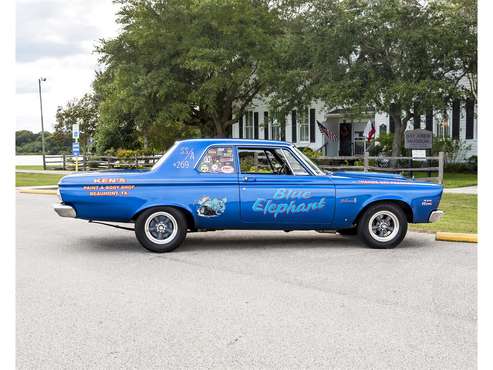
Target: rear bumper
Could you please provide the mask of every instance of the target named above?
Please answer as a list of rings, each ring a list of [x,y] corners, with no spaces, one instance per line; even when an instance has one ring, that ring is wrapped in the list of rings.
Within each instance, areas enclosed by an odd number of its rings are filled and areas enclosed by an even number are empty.
[[[76,213],[74,208],[70,206],[62,204],[56,203],[58,204],[53,204],[53,207],[55,211],[59,216],[64,217],[74,218],[76,217]]]
[[[436,210],[436,211],[431,212],[429,219],[430,224],[431,223],[439,221],[444,215],[445,214],[444,212],[440,210]]]

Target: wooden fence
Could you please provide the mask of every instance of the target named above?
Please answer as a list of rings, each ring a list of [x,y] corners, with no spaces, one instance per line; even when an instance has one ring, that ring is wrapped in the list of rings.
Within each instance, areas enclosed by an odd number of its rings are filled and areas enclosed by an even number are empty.
[[[414,177],[414,173],[426,173],[426,176],[416,178],[417,180],[432,181],[439,183],[443,183],[444,164],[444,153],[440,152],[438,156],[428,157],[422,159],[413,157],[369,156],[368,151],[361,156],[318,157],[315,161],[322,169],[331,171],[344,170],[369,172],[368,171],[395,173],[399,173]],[[437,165],[432,165],[434,161]],[[437,173],[433,177],[432,173]]]
[[[161,158],[162,154],[158,155],[148,156],[136,156],[125,158],[121,158],[113,156],[89,156],[83,155],[78,157],[78,168],[83,171],[125,168],[146,168],[151,167]],[[46,155],[44,159],[44,168],[48,169],[71,170],[75,170],[76,157],[71,155]]]

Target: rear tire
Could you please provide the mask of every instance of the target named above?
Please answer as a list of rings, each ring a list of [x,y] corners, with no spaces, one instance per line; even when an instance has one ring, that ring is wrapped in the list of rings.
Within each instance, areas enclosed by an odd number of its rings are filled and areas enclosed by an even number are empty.
[[[180,211],[171,207],[154,207],[141,213],[137,219],[135,225],[135,233],[138,240],[143,247],[152,252],[159,253],[169,252],[179,247],[186,237],[187,229],[187,223],[184,214]]]
[[[406,215],[400,207],[394,204],[382,204],[371,206],[367,209],[360,220],[357,228],[358,234],[364,243],[372,248],[381,249],[388,249],[396,247],[403,240],[406,235],[408,226]]]

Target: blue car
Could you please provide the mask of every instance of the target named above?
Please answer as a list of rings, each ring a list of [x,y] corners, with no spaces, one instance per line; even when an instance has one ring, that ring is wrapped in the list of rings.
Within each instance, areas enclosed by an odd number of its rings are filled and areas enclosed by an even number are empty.
[[[187,232],[210,231],[223,229],[310,230],[337,232],[343,235],[358,234],[364,243],[373,248],[392,248],[398,245],[406,235],[408,223],[424,223],[438,221],[444,215],[438,208],[443,189],[441,185],[415,181],[399,175],[361,172],[342,172],[326,173],[289,142],[277,141],[227,139],[199,139],[179,141],[149,170],[119,171],[75,174],[63,177],[59,183],[60,203],[53,206],[59,216],[76,218],[97,222],[133,223],[136,236],[143,247],[153,252],[169,252],[178,247],[185,239]]]

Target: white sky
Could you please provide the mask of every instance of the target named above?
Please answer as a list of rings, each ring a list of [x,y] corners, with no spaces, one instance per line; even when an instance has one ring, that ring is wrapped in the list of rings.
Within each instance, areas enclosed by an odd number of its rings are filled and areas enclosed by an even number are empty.
[[[16,130],[26,129],[35,132],[41,131],[38,88],[38,77],[46,77],[47,81],[42,83],[43,103],[45,130],[53,131],[56,110],[59,105],[65,105],[67,101],[80,97],[90,90],[97,64],[98,55],[93,52],[99,39],[113,37],[118,33],[118,27],[115,22],[116,5],[112,4],[111,0],[17,0],[16,7]]]

